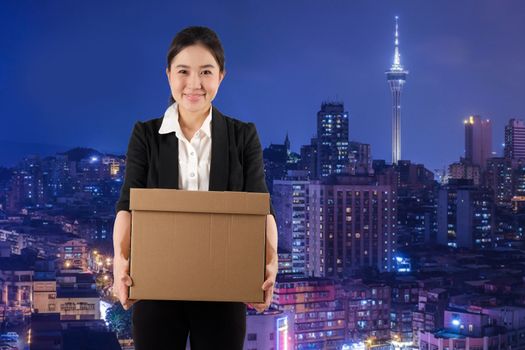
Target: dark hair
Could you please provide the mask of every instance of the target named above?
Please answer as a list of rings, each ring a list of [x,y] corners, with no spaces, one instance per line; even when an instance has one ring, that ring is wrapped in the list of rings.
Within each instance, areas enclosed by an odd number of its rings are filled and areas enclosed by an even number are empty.
[[[225,66],[225,59],[223,47],[216,33],[209,28],[200,26],[192,26],[184,29],[176,34],[169,48],[167,56],[167,68],[170,69],[171,62],[176,55],[185,48],[192,45],[200,44],[207,48],[214,57],[219,66],[220,72],[224,72]],[[175,102],[170,93],[170,104]]]

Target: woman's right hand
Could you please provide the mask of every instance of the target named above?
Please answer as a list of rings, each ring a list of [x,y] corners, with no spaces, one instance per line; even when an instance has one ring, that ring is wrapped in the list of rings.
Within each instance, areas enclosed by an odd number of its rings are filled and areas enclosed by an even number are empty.
[[[114,257],[113,264],[113,274],[114,278],[113,287],[113,293],[119,300],[125,310],[127,310],[138,300],[133,300],[129,299],[129,291],[128,287],[132,286],[132,280],[129,274],[129,260],[122,257]]]

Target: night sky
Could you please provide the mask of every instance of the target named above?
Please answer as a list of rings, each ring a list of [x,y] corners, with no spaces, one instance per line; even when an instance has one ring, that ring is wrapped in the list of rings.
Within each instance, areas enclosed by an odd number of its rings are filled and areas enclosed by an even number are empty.
[[[442,168],[464,155],[463,119],[470,114],[479,114],[493,121],[493,151],[501,156],[504,126],[511,117],[525,118],[525,1],[442,0],[438,1],[298,0],[259,1],[228,1],[188,1],[156,1],[153,5],[140,1],[1,1],[0,9],[0,140],[91,147],[108,152],[124,153],[134,121],[161,117],[167,105],[169,90],[164,72],[166,51],[174,34],[188,25],[206,25],[217,31],[225,48],[227,74],[214,103],[224,114],[256,123],[264,147],[271,143],[282,143],[288,130],[293,151],[298,151],[315,133],[317,113],[323,100],[342,100],[349,114],[350,139],[371,144],[373,158],[391,160],[391,99],[384,72],[389,68],[393,55],[394,16],[399,15],[401,60],[410,73],[402,95],[402,158],[425,164],[428,169]]]

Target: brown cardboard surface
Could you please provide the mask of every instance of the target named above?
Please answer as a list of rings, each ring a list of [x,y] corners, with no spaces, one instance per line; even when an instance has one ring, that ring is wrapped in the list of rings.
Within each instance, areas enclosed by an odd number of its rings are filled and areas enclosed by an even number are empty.
[[[269,195],[265,193],[196,191],[167,189],[130,189],[130,207],[132,211],[132,221],[130,267],[130,274],[134,282],[130,289],[130,299],[183,300],[264,302],[264,293],[261,288],[265,275],[265,248],[266,216],[269,212]]]

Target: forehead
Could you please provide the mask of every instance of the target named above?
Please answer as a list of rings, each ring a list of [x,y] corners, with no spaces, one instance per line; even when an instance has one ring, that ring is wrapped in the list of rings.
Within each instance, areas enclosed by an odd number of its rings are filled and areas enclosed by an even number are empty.
[[[206,65],[211,65],[217,67],[218,65],[214,57],[210,51],[205,46],[199,45],[192,45],[186,47],[179,52],[173,59],[171,65],[183,65],[193,67],[193,66],[198,67]]]

